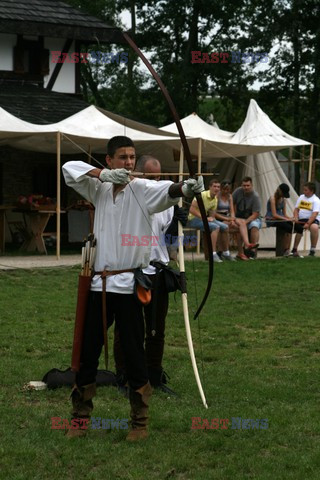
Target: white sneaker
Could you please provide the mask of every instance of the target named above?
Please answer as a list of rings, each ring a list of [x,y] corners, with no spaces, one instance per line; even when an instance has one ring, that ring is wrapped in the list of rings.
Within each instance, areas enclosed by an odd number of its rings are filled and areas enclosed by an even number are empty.
[[[290,255],[291,256],[298,258],[305,258],[301,255],[300,255],[298,251],[293,252],[293,250]]]
[[[223,260],[230,261],[236,261],[235,258],[230,255],[231,254],[227,255],[222,253],[221,257],[222,257]]]
[[[216,252],[214,255],[213,253],[213,261],[216,263],[223,263],[221,259],[220,258]]]

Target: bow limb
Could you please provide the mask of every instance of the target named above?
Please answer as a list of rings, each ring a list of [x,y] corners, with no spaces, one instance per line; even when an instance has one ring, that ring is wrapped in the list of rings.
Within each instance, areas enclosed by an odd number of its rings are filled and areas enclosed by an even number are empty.
[[[148,69],[156,81],[166,100],[170,109],[178,130],[189,170],[191,178],[196,176],[188,143],[183,130],[178,114],[171,98],[166,88],[161,79],[150,63],[143,54],[128,34],[123,32],[122,34],[127,42],[136,53]],[[196,197],[204,228],[204,230],[207,240],[209,263],[209,271],[207,287],[203,298],[194,316],[194,320],[198,317],[209,295],[211,289],[213,277],[213,254],[210,230],[204,205],[201,194],[196,194]]]
[[[178,249],[179,267],[180,273],[181,291],[182,301],[184,320],[186,332],[188,347],[192,364],[194,374],[198,388],[204,407],[208,408],[205,395],[202,386],[199,374],[195,356],[190,325],[187,293],[186,282],[185,268],[184,255],[184,244],[183,237],[184,239],[183,228],[181,223],[179,220],[178,225],[179,251]],[[183,153],[181,148],[180,157],[180,172],[184,171],[183,170]],[[182,206],[182,199],[180,199],[179,206]]]

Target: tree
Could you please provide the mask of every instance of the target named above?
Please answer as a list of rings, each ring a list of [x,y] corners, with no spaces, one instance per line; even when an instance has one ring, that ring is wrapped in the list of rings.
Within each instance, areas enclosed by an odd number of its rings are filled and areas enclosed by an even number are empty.
[[[258,99],[263,109],[279,123],[290,133],[295,136],[304,138],[314,143],[319,143],[320,131],[319,96],[320,50],[320,33],[319,20],[320,6],[318,0],[272,0],[265,18],[254,15],[253,24],[261,30],[260,38],[265,46],[272,47],[272,53],[268,69],[261,75],[265,83],[260,90]],[[296,189],[300,190],[299,165],[296,164]],[[256,38],[251,30],[251,39]]]

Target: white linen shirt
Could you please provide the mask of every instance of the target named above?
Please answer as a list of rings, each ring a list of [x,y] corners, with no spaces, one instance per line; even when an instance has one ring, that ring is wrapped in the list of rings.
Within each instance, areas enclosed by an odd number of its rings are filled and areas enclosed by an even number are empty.
[[[178,203],[179,198],[171,198],[168,194],[168,190],[172,182],[168,181],[157,182],[143,179],[134,179],[113,198],[113,184],[108,182],[102,182],[98,179],[85,175],[95,167],[81,161],[70,161],[63,165],[62,169],[66,183],[95,206],[95,215],[93,231],[97,240],[96,257],[94,267],[95,271],[128,269],[145,267],[150,263],[151,242],[142,242],[142,237],[146,236],[150,239],[152,235],[152,214],[165,210]],[[133,273],[127,272],[107,277],[106,288],[108,292],[127,294],[133,293],[134,283]],[[99,275],[94,275],[91,284],[91,291],[102,291],[102,281]],[[138,239],[134,244],[131,238]]]
[[[157,213],[153,215],[152,227],[152,231],[153,241],[151,245],[151,252],[150,261],[155,261],[167,265],[170,260],[167,248],[166,242],[165,233],[172,221],[174,213],[174,206],[164,211]],[[147,268],[143,269],[143,272],[150,275],[156,273],[156,268],[150,264]]]

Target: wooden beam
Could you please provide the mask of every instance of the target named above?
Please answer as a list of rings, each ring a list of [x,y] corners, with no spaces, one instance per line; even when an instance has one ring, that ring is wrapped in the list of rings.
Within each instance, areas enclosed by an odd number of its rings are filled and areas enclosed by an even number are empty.
[[[56,63],[56,64],[48,83],[46,89],[51,90],[53,90],[52,89],[59,74],[61,70],[62,66],[64,62],[60,63]],[[73,39],[68,38],[66,41],[61,53],[61,57],[63,53],[68,53],[71,46],[73,42]]]

